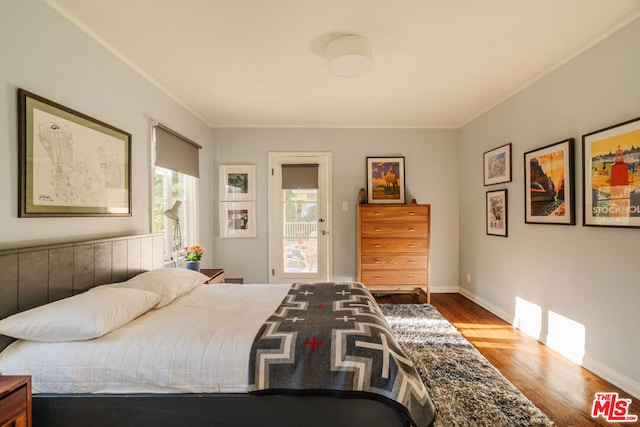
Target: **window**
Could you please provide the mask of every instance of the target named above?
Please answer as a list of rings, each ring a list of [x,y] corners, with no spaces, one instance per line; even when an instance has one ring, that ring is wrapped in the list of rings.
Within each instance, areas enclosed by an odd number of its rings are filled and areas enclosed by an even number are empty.
[[[153,183],[153,233],[164,233],[164,251],[165,259],[169,259],[173,256],[172,251],[174,244],[178,244],[180,250],[186,245],[198,242],[196,223],[197,225],[197,179],[188,175],[156,166],[154,170]],[[165,211],[171,208],[177,200],[183,202],[179,211],[179,223],[164,215]],[[180,229],[178,233],[181,237],[181,243],[174,242],[176,224],[179,224]]]
[[[152,180],[152,232],[164,234],[164,254],[165,260],[172,260],[177,256],[176,251],[182,251],[184,246],[196,243],[198,239],[198,160],[198,153],[200,146],[182,137],[161,125],[153,125],[152,130],[153,175]],[[165,211],[172,208],[177,201],[182,202],[178,211],[178,222],[165,215]]]

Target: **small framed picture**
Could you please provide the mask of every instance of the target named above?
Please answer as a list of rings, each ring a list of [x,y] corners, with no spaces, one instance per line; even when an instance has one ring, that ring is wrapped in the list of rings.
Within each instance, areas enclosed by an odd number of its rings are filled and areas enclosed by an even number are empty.
[[[404,170],[405,164],[404,157],[367,157],[366,161],[367,179],[367,203],[374,204],[405,204],[405,174]]]
[[[485,152],[483,155],[483,167],[484,185],[486,186],[501,183],[510,182],[512,179],[511,152],[511,143],[510,143]]]
[[[255,165],[220,165],[219,170],[219,190],[220,200],[255,200]]]
[[[584,199],[584,226],[600,226],[634,228],[640,228],[640,117],[613,126],[583,135],[583,177]]]
[[[508,206],[507,189],[503,189],[501,190],[487,191],[486,196],[486,234],[491,235],[504,237],[508,237]]]
[[[575,225],[574,190],[574,157],[573,153],[574,139],[570,138],[526,153],[524,155],[525,187],[525,223]]]
[[[255,210],[255,202],[220,202],[220,237],[225,238],[256,237]]]

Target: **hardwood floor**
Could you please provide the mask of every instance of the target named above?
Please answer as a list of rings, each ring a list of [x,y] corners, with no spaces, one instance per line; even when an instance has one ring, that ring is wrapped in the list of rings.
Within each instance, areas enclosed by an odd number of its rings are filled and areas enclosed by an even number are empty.
[[[619,426],[640,425],[640,423],[609,423],[602,417],[594,419],[590,416],[595,392],[618,392],[620,397],[633,400],[628,413],[640,416],[640,401],[565,358],[534,339],[523,333],[460,294],[431,294],[431,302],[439,311],[448,320],[510,381],[530,400],[537,406],[558,426]]]

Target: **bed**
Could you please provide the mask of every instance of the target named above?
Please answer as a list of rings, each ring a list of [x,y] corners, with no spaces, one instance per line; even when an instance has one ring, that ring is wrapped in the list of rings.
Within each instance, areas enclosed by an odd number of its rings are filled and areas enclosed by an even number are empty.
[[[183,269],[152,268],[138,268],[127,279],[117,275],[72,296],[9,316],[0,322],[0,332],[19,338],[0,353],[0,373],[32,375],[34,425],[88,425],[313,425],[385,426],[428,425],[433,421],[433,406],[422,383],[416,383],[410,365],[389,333],[383,331],[376,302],[361,284],[351,282],[287,285],[205,285],[206,276]],[[349,341],[358,343],[359,350],[385,354],[378,359],[346,350]],[[329,359],[331,364],[340,366],[335,375],[316,361]],[[310,321],[315,332],[298,328],[304,318]],[[333,312],[327,328],[322,311]],[[363,335],[375,336],[378,341],[365,342]],[[380,371],[381,375],[365,380],[372,371]],[[63,311],[63,321],[51,322]],[[302,379],[297,383],[290,382],[296,375]],[[324,351],[334,356],[318,357]],[[338,321],[349,326],[335,326]]]

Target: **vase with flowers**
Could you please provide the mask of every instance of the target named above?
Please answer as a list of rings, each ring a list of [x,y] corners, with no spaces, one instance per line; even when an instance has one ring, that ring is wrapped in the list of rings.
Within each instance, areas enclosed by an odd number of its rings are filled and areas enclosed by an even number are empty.
[[[196,271],[200,271],[200,262],[203,254],[205,250],[199,243],[194,245],[188,246],[185,247],[186,255],[185,257],[186,261],[186,268],[192,270]]]

